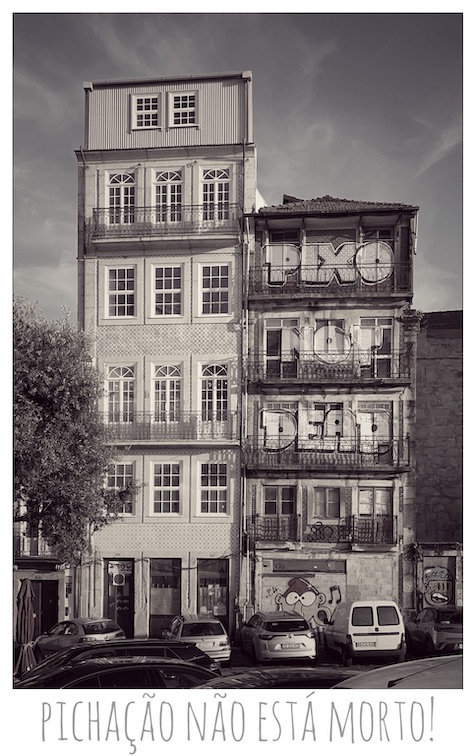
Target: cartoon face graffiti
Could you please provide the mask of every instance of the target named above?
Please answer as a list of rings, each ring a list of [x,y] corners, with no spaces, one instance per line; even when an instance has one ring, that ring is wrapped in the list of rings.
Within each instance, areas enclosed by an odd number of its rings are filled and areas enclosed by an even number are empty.
[[[276,602],[279,604],[285,604],[284,608],[296,611],[302,613],[302,608],[312,606],[316,601],[319,603],[324,603],[326,597],[318,591],[310,582],[301,577],[297,577],[290,580],[287,588],[285,592],[276,596]]]

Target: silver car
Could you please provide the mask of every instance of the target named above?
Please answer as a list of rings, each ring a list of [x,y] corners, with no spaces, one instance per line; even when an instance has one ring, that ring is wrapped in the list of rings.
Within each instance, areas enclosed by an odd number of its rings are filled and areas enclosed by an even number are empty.
[[[57,623],[48,632],[39,636],[35,639],[33,648],[37,662],[49,655],[81,642],[98,642],[121,639],[125,638],[125,633],[116,622],[108,618],[73,618]]]
[[[252,656],[255,661],[263,661],[292,658],[305,658],[313,660],[317,660],[317,651],[316,636],[308,621],[301,615],[295,612],[277,611],[273,612],[257,612],[241,628],[241,640],[242,648]]]
[[[185,614],[174,618],[170,628],[164,632],[164,636],[169,639],[181,640],[193,643],[211,658],[222,663],[229,663],[231,655],[231,646],[229,637],[223,625],[219,619],[211,615]]]

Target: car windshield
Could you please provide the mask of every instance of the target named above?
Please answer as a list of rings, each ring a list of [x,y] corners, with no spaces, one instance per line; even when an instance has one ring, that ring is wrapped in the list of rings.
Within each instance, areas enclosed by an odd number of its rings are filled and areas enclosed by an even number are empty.
[[[182,637],[189,637],[207,635],[224,635],[225,633],[223,627],[219,623],[201,622],[184,624],[182,632]]]
[[[450,624],[463,625],[463,615],[462,611],[448,610],[439,610],[436,615],[436,621],[441,624]]]
[[[264,625],[265,630],[269,632],[282,632],[305,631],[309,630],[309,626],[306,620],[293,620],[295,619],[288,620],[284,620],[269,621],[265,622]]]
[[[84,632],[89,635],[100,634],[115,631],[119,629],[117,625],[111,620],[107,620],[105,621],[100,621],[88,622],[84,624]]]

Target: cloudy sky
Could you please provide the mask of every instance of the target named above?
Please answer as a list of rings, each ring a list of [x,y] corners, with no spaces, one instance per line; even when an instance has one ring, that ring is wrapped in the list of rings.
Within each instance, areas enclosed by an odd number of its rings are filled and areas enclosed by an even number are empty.
[[[83,81],[251,70],[253,75],[255,139],[257,144],[259,189],[269,205],[279,203],[284,193],[307,199],[327,194],[342,198],[406,203],[420,206],[414,306],[425,311],[462,308],[462,15],[457,13],[331,13],[200,13],[195,14],[21,13],[14,15],[14,292],[37,303],[48,318],[59,317],[64,307],[76,317],[76,150],[83,143]]]

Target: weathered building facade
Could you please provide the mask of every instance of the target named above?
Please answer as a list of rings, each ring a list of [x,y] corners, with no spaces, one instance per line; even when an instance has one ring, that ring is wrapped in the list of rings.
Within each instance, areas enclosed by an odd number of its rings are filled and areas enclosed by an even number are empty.
[[[241,510],[240,442],[242,319],[242,216],[254,208],[256,186],[251,104],[251,74],[244,73],[120,82],[97,82],[85,85],[86,116],[84,145],[77,153],[79,184],[79,320],[94,342],[94,359],[104,378],[104,421],[120,455],[108,473],[107,485],[117,489],[132,481],[138,486],[118,521],[94,536],[92,557],[85,558],[80,575],[80,611],[87,616],[105,614],[117,620],[129,636],[155,634],[179,611],[214,613],[232,630],[239,577]]]
[[[281,206],[263,208],[253,216],[247,256],[244,371],[245,375],[244,464],[246,470],[244,604],[271,610],[279,607],[298,610],[319,627],[341,600],[375,596],[393,598],[403,607],[413,607],[413,575],[403,557],[405,545],[415,540],[415,415],[416,339],[419,317],[411,308],[417,208],[409,205],[351,201],[326,196],[308,201],[285,197]]]
[[[416,511],[415,544],[413,555],[415,570],[416,608],[444,605],[463,605],[463,559],[462,555],[463,529],[463,323],[462,310],[424,313],[418,340],[417,364],[416,443],[417,475],[416,480]]]

